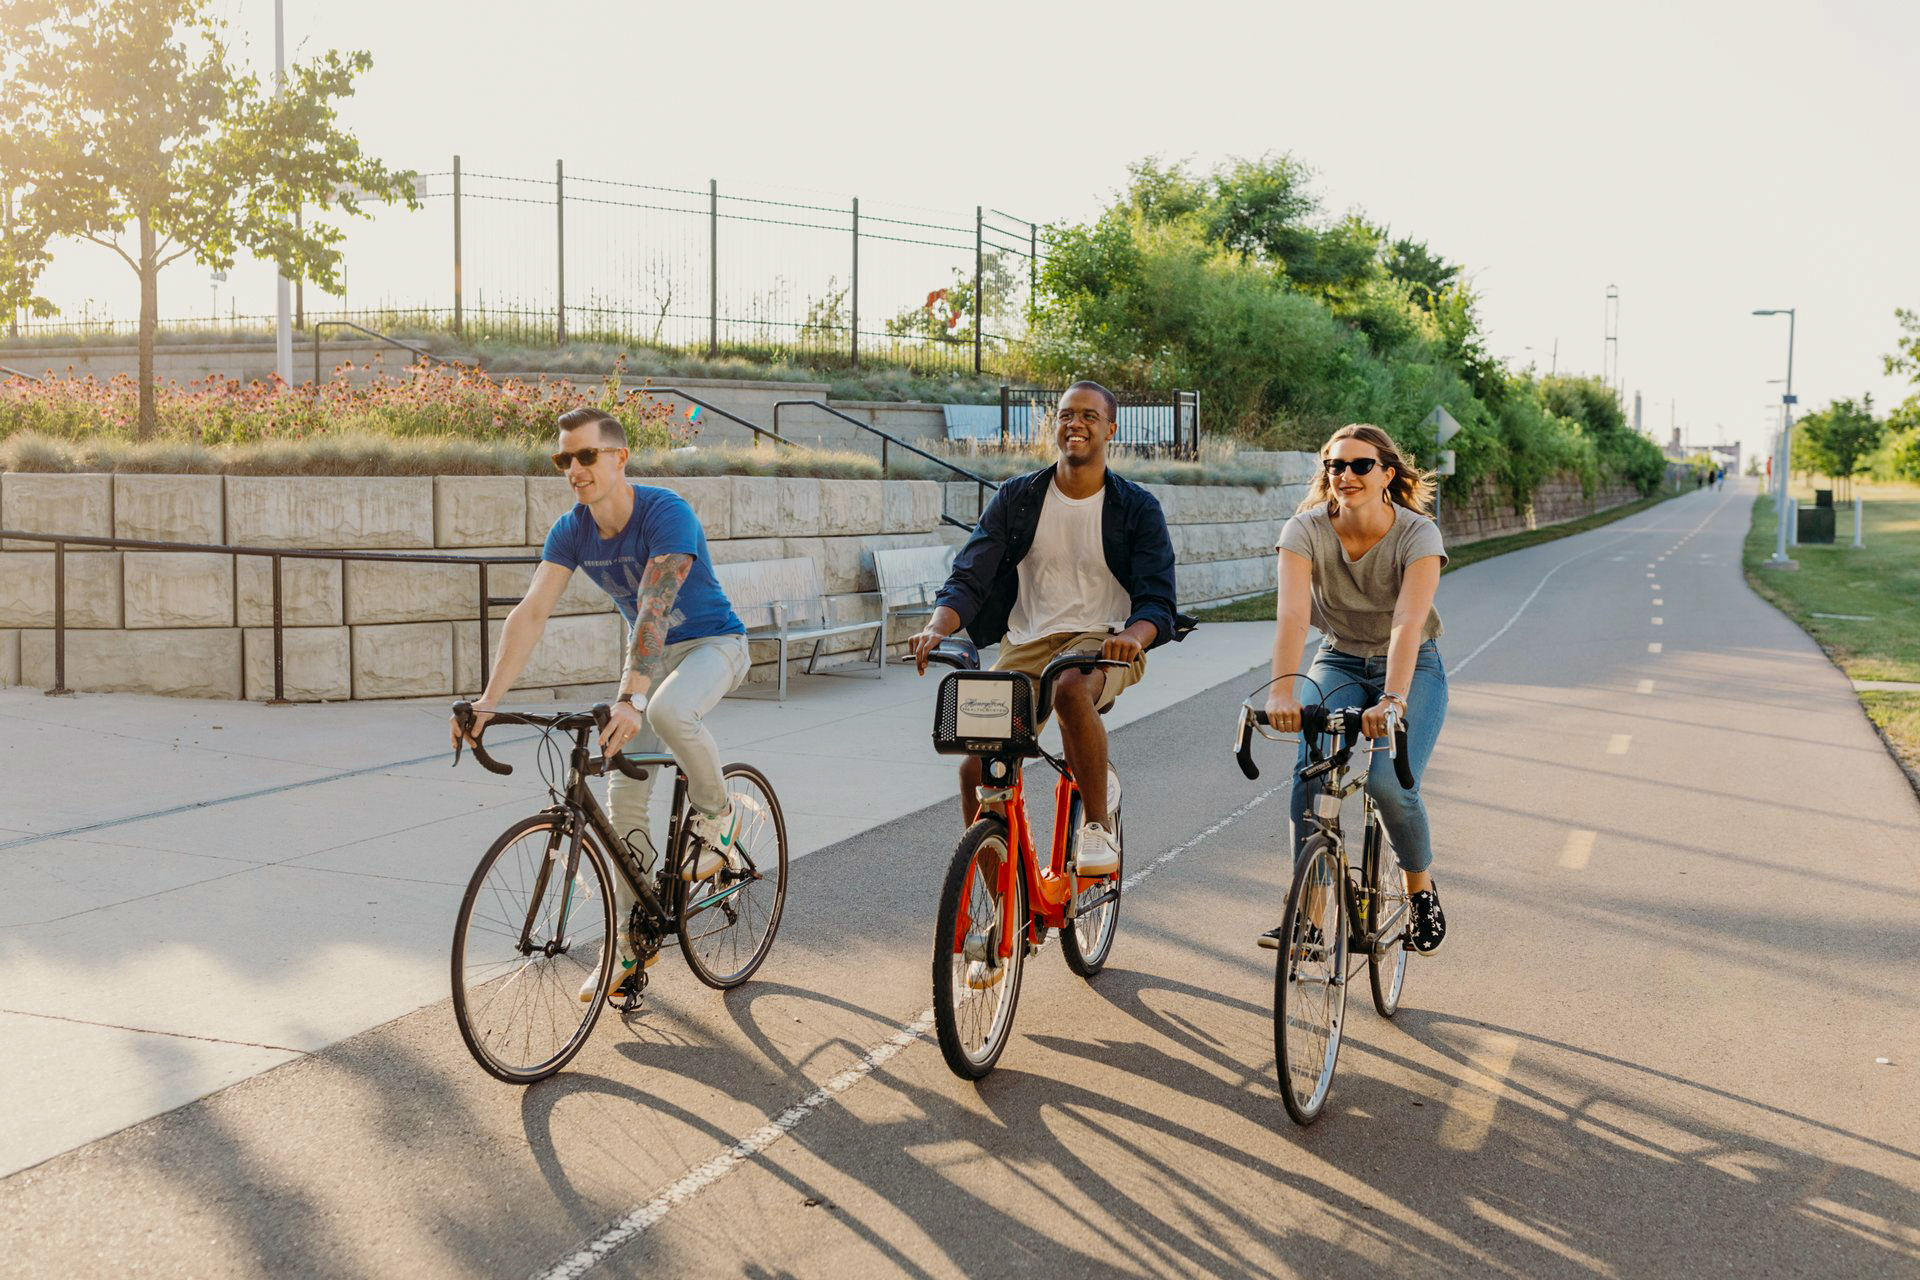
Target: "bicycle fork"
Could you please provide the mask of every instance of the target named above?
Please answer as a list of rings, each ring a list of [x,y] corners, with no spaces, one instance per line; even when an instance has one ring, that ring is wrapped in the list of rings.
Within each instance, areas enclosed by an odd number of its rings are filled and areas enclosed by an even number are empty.
[[[518,940],[519,954],[528,955],[539,949],[548,957],[565,953],[571,947],[571,939],[562,933],[570,919],[584,832],[577,818],[569,818],[562,822],[556,822],[550,829],[547,845]],[[553,935],[543,943],[535,943],[534,937],[542,906],[556,867],[560,842],[564,837],[568,842],[568,851],[561,884],[561,896]]]

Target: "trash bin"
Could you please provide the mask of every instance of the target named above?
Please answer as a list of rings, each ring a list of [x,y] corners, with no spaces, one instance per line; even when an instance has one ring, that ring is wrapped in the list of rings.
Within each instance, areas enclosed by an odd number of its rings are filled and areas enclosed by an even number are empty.
[[[1834,507],[1834,491],[1830,488],[1814,489],[1815,500],[1815,507],[1830,510]]]
[[[1819,491],[1829,499],[1826,503],[1812,507],[1799,507],[1797,513],[1797,541],[1802,544],[1834,544],[1836,527],[1835,510],[1830,502],[1831,491]]]

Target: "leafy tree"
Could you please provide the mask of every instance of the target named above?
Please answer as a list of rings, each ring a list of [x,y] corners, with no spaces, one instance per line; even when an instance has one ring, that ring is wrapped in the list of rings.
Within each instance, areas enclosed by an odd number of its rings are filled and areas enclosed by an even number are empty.
[[[1414,303],[1430,311],[1437,296],[1460,281],[1461,268],[1430,251],[1425,242],[1402,238],[1390,243],[1382,257],[1382,265],[1389,277],[1411,286]]]
[[[227,269],[241,250],[276,264],[282,274],[337,291],[342,230],[322,217],[295,224],[302,206],[325,205],[355,216],[363,199],[415,203],[410,176],[363,154],[357,142],[337,125],[336,105],[372,63],[368,54],[328,52],[288,68],[282,95],[269,96],[256,76],[235,64],[210,0],[0,0],[0,59],[11,109],[0,126],[25,188],[25,219],[42,237],[77,237],[113,250],[140,280],[138,435],[146,439],[154,429],[153,355],[159,271],[185,256],[213,269]]]
[[[1796,466],[1821,472],[1837,483],[1843,481],[1850,497],[1851,478],[1865,468],[1866,461],[1879,445],[1886,431],[1886,423],[1873,415],[1872,396],[1868,393],[1857,403],[1851,399],[1836,400],[1823,410],[1810,414],[1795,425],[1793,460]]]

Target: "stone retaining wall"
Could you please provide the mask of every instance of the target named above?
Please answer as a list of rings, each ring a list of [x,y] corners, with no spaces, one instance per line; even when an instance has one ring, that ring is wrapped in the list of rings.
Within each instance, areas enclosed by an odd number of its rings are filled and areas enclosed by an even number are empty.
[[[412,477],[362,478],[9,474],[0,474],[0,527],[77,535],[324,551],[425,551],[459,556],[536,555],[553,520],[571,505],[571,493],[559,477]],[[273,660],[271,561],[263,557],[211,553],[69,550],[66,557],[67,685],[73,689],[258,699],[271,697]],[[323,557],[282,560],[283,658],[287,695],[300,701],[449,695],[479,689],[478,571],[466,565],[371,562]],[[833,620],[877,619],[873,554],[877,549],[961,542],[964,533],[940,522],[942,497],[955,517],[976,518],[975,486],[921,481],[831,480],[735,476],[646,479],[686,496],[703,522],[717,563],[810,556],[819,564]],[[1170,522],[1182,607],[1219,603],[1273,588],[1273,543],[1305,492],[1311,454],[1281,460],[1270,488],[1150,485]],[[54,558],[51,550],[15,539],[0,548],[0,684],[53,684]],[[603,683],[618,669],[624,632],[607,599],[583,574],[574,576],[520,682],[524,689]],[[1443,513],[1449,542],[1462,542],[1573,516],[1635,496],[1630,489],[1583,497],[1575,482],[1544,485],[1530,509],[1514,512],[1491,488]],[[531,564],[491,570],[489,592],[514,597],[526,590]],[[857,633],[825,641],[823,653],[852,658],[869,639]],[[755,679],[773,679],[773,645],[755,644]],[[488,624],[496,646],[501,620]]]
[[[1584,492],[1576,476],[1558,476],[1537,486],[1528,505],[1516,506],[1503,488],[1491,478],[1482,480],[1469,500],[1443,502],[1440,523],[1444,539],[1450,544],[1465,544],[1496,536],[1530,530],[1590,514],[1640,499],[1640,493],[1631,485],[1598,486],[1590,496]]]

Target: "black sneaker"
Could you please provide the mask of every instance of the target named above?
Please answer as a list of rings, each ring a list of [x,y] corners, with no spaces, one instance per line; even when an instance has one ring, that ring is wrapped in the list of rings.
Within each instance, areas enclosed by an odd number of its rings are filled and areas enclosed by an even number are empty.
[[[1446,934],[1446,920],[1435,891],[1431,889],[1411,894],[1410,899],[1411,918],[1407,937],[1408,945],[1415,954],[1422,956],[1435,955],[1442,945]]]

